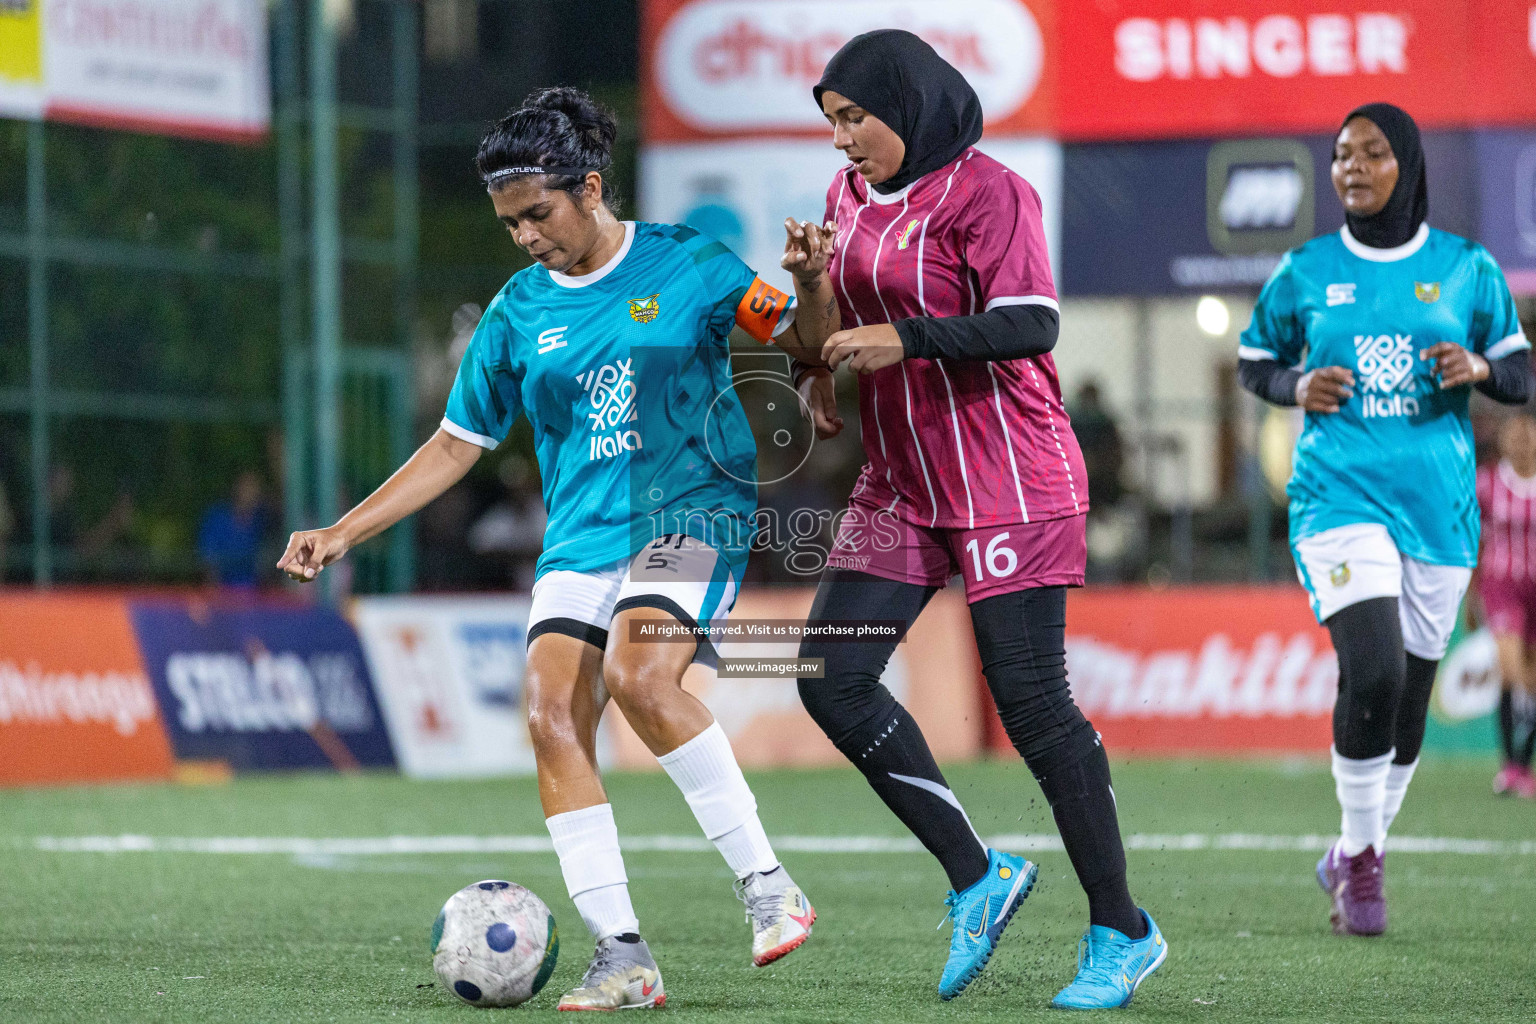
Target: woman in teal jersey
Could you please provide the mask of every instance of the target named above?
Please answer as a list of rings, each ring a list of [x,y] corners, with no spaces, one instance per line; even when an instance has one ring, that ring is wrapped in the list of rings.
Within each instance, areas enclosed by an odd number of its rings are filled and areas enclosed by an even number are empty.
[[[1245,387],[1274,404],[1301,406],[1307,413],[1288,486],[1292,553],[1317,618],[1328,628],[1339,660],[1339,687],[1333,717],[1333,772],[1342,813],[1341,837],[1317,865],[1317,877],[1332,900],[1331,921],[1339,934],[1373,935],[1384,931],[1383,843],[1412,778],[1424,734],[1430,691],[1478,554],[1479,528],[1469,397],[1473,386],[1501,403],[1522,404],[1530,393],[1531,354],[1504,277],[1489,253],[1473,242],[1430,228],[1423,152],[1416,124],[1398,107],[1377,102],[1350,112],[1336,139],[1330,177],[1347,213],[1345,227],[1288,252],[1265,286],[1240,344],[1240,376]]]
[[[753,962],[761,967],[796,948],[808,935],[815,912],[775,857],[725,735],[706,707],[680,687],[686,668],[713,653],[709,632],[734,603],[756,510],[755,450],[746,418],[731,386],[727,336],[733,326],[816,360],[799,347],[794,299],[767,285],[723,245],[684,227],[618,221],[604,175],[617,127],[612,116],[574,88],[539,92],[485,135],[476,162],[498,217],[536,264],[516,274],[490,303],[461,365],[440,430],[389,480],[331,528],[294,534],[279,566],[296,579],[311,579],[351,548],[424,506],[462,478],[484,449],[497,447],[520,413],[531,420],[549,520],[532,599],[525,684],[543,808],[570,894],[598,945],[582,985],[561,1000],[561,1010],[660,1007],[666,994],[631,905],[613,817],[596,765],[596,731],[609,695],[681,789],[703,828],[731,866],[753,923]],[[816,338],[827,333],[813,310],[800,316]],[[684,644],[649,640],[665,631],[682,636]]]

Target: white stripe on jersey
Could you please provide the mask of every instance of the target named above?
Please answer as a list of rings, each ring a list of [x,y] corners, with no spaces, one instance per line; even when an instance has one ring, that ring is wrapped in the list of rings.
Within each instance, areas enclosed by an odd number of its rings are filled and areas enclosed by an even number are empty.
[[[1051,395],[1040,381],[1032,359],[1022,360],[1027,367],[1033,385],[1040,392],[1055,445],[1062,460],[1070,495],[1072,499],[1075,513],[1081,513],[1080,501],[1077,497],[1069,459],[1060,440],[1060,436],[1051,402]]]
[[[918,436],[912,418],[909,380],[905,360],[899,364],[902,371],[906,404],[906,417],[914,443],[914,449],[918,457],[919,463],[930,500],[932,512],[930,527],[936,525],[937,515],[937,506],[936,499],[926,467],[926,462]]]
[[[920,232],[917,257],[918,301],[924,316],[928,316],[924,293],[924,280],[923,265],[926,230],[931,218],[946,199],[954,177],[965,161],[969,159],[969,153],[965,159],[957,161],[946,182],[945,190],[940,199],[929,213],[923,220]]]
[[[1029,523],[1029,516],[1024,498],[1011,438],[1011,433],[1001,404],[1000,389],[993,363],[989,360],[986,364],[993,383],[995,403],[1004,434],[1011,469],[1023,522]]]
[[[969,484],[964,449],[950,380],[941,360],[935,360],[933,364],[939,368],[946,388],[951,414],[961,477],[966,493],[970,528],[975,529],[975,517],[971,491]]]
[[[907,197],[903,196],[901,213],[889,223],[881,233],[877,245],[877,250],[871,268],[871,286],[881,307],[885,322],[888,324],[892,322],[886,305],[880,292],[878,276],[880,260],[883,254],[883,244],[889,231],[901,221],[908,209],[908,202]]]
[[[969,483],[963,443],[958,423],[958,416],[950,380],[941,360],[935,360],[934,365],[938,367],[944,380],[950,408],[962,482],[966,492],[970,529],[975,527],[974,505]],[[946,181],[946,186],[939,200],[922,221],[917,258],[918,302],[923,315],[928,315],[924,292],[923,256],[928,223],[947,197],[954,177],[965,161],[970,158],[969,152],[964,159],[957,161]]]

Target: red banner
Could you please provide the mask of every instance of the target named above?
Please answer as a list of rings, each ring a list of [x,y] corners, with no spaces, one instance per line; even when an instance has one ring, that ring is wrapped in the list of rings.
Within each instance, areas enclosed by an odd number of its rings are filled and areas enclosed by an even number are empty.
[[[0,596],[0,785],[168,778],[172,771],[172,755],[151,685],[143,666],[125,600],[117,597],[20,594]]]
[[[1067,666],[1073,695],[1114,756],[1129,754],[1323,752],[1330,743],[1331,712],[1337,687],[1337,663],[1327,633],[1315,622],[1301,589],[1290,587],[1210,587],[1164,590],[1094,587],[1070,592],[1067,608]],[[988,743],[996,749],[1010,749],[999,723],[993,724]]]
[[[1536,118],[1536,10],[1528,0],[1130,0],[1060,0],[1060,52],[1071,52],[1059,71],[1057,127],[1062,138],[1074,141],[1332,131],[1350,108],[1369,101],[1390,101],[1409,110],[1421,126],[1449,128],[1476,124],[1529,122]]]
[[[644,0],[641,18],[643,129],[646,143],[818,135],[828,130],[809,93],[831,55],[853,35],[879,27],[907,28],[922,36],[965,74],[983,101],[989,137],[1041,133],[1073,141],[1331,132],[1351,107],[1380,99],[1400,104],[1426,129],[1536,123],[1536,5],[1530,0],[1098,0],[955,0],[917,4],[895,0]]]
[[[905,28],[918,34],[965,74],[979,95],[993,134],[1045,134],[1050,131],[1054,89],[1053,0],[955,0],[917,4],[893,0],[646,0],[642,7],[641,38],[644,137],[647,143],[769,136],[826,135],[829,130],[810,93],[829,58],[853,35],[879,28]]]

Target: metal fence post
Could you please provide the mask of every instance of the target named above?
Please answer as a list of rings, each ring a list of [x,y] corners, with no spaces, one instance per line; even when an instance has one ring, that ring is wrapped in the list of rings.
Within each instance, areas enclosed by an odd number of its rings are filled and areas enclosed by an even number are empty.
[[[30,436],[32,491],[33,576],[35,586],[47,586],[53,578],[52,540],[49,510],[49,357],[47,215],[45,148],[45,130],[42,121],[31,121],[27,127],[27,217],[29,244],[28,306],[30,361]]]
[[[284,516],[286,531],[297,531],[314,524],[308,500],[309,488],[305,372],[295,372],[302,364],[304,342],[302,290],[303,250],[303,167],[301,112],[300,0],[281,0],[277,8],[276,57],[278,219],[280,239],[279,262],[279,328],[285,368],[281,395],[284,457]]]
[[[321,525],[331,525],[339,516],[340,457],[341,257],[337,170],[336,35],[326,0],[310,0],[309,51],[313,213],[311,231],[313,341],[315,374],[314,399],[315,508]],[[331,602],[340,597],[332,588],[342,575],[332,572],[322,595]]]
[[[417,268],[419,220],[418,139],[418,29],[416,5],[412,0],[396,0],[393,12],[393,152],[396,312],[400,347],[404,357],[406,398],[403,404],[403,422],[389,425],[397,462],[407,457],[413,433],[413,404],[410,399],[410,373],[417,306]],[[395,592],[409,591],[414,581],[414,517],[409,517],[393,529],[386,586]]]

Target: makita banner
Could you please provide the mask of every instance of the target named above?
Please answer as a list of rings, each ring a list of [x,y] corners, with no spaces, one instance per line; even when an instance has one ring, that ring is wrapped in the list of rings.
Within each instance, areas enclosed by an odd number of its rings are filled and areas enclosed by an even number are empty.
[[[1056,53],[1066,54],[1057,73],[1057,130],[1069,141],[1335,131],[1346,112],[1362,103],[1381,100],[1404,106],[1424,128],[1531,122],[1536,116],[1536,19],[1528,0],[1241,0],[1058,0]]]
[[[1337,663],[1327,632],[1317,624],[1299,587],[1280,587],[1210,587],[1170,590],[1094,588],[1071,592],[1067,608],[1067,668],[1074,697],[1114,754],[1200,752],[1326,752],[1331,738],[1331,713],[1337,688]]]
[[[281,604],[209,605],[195,599],[131,602],[130,614],[177,759],[221,762],[239,771],[323,767],[342,769],[395,765],[391,743],[375,700],[368,666],[352,626],[332,609]]]
[[[1064,295],[1168,294],[1257,289],[1267,278],[1285,251],[1343,225],[1343,211],[1329,178],[1333,138],[1331,134],[1306,137],[1069,145],[1064,147],[1061,288]],[[1430,224],[1463,236],[1477,237],[1478,225],[1477,169],[1468,133],[1424,133],[1424,148],[1432,198]]]

